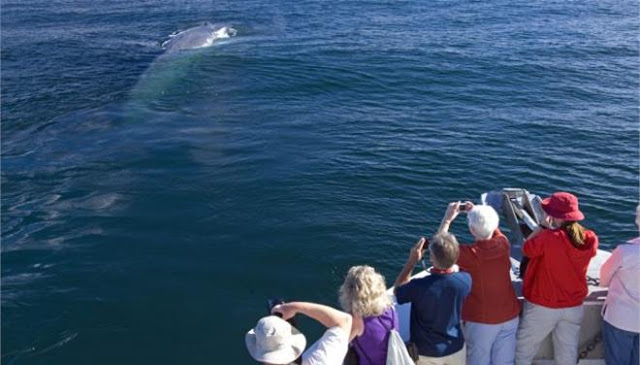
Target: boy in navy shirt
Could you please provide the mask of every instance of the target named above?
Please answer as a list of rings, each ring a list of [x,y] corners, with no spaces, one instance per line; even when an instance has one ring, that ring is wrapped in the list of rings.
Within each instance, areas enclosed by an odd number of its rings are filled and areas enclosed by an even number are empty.
[[[395,293],[398,304],[411,302],[410,329],[411,341],[417,345],[420,357],[416,365],[464,365],[466,361],[466,350],[464,344],[464,338],[461,327],[461,313],[463,302],[471,289],[471,276],[467,273],[454,271],[454,265],[459,255],[459,247],[454,235],[447,233],[443,233],[435,236],[429,246],[431,263],[435,266],[431,269],[431,275],[411,280],[410,277],[414,267],[422,258],[424,253],[426,240],[422,237],[411,251],[408,261],[396,280],[395,285]]]

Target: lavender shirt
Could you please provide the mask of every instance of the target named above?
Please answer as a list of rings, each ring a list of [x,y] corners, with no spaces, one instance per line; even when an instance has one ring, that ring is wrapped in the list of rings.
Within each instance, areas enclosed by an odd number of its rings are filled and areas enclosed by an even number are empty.
[[[602,310],[603,314],[604,320],[616,327],[625,331],[640,333],[640,236],[624,244],[618,245],[614,250],[612,254],[600,268],[600,287],[609,287],[608,295]]]
[[[397,314],[394,308],[390,307],[379,316],[363,317],[364,329],[363,334],[355,338],[352,342],[355,350],[358,355],[360,365],[382,365],[386,364],[388,341],[391,328],[398,330],[398,321]]]

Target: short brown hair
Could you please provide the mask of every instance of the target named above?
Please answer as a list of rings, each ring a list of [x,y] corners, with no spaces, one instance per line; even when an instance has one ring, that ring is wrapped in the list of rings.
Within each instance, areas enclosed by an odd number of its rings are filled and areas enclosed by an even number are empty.
[[[442,233],[433,237],[429,247],[432,254],[434,267],[435,266],[440,269],[447,269],[453,266],[456,262],[459,256],[459,246],[455,236],[449,233]]]

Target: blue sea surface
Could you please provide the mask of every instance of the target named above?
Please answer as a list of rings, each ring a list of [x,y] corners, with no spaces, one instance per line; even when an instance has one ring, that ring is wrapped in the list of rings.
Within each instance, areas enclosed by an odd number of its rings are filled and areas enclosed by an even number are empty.
[[[449,201],[477,199],[483,191],[518,186],[544,196],[561,189],[578,194],[586,225],[598,233],[602,248],[610,250],[638,233],[633,221],[639,194],[639,7],[633,0],[492,0],[373,1],[51,0],[2,0],[1,65],[2,137],[1,254],[2,364],[252,364],[244,344],[244,335],[266,311],[266,299],[273,296],[337,305],[337,289],[350,265],[369,264],[383,272],[390,286],[418,237],[434,233]],[[170,35],[207,21],[231,25],[238,34],[205,48],[168,55],[160,46]],[[321,332],[320,326],[301,318],[301,328],[312,342]],[[462,241],[470,240],[463,217],[451,227]]]

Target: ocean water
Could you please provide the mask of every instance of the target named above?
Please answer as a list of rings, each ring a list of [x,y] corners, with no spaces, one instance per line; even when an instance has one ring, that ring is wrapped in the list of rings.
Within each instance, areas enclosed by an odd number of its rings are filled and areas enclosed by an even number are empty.
[[[246,1],[2,0],[1,64],[2,138],[1,254],[2,364],[252,364],[244,346],[244,333],[264,314],[267,297],[337,303],[337,289],[350,265],[369,264],[383,272],[391,285],[416,237],[434,232],[449,201],[476,198],[483,192],[504,187],[523,187],[542,196],[561,189],[577,193],[587,218],[584,224],[597,231],[606,250],[638,234],[633,222],[638,196],[639,45],[640,19],[636,0],[430,1]],[[160,46],[169,36],[205,21],[230,25],[238,31],[235,37],[215,42],[209,47],[168,56]],[[322,330],[310,320],[301,320],[301,328],[312,341]],[[463,241],[469,238],[462,218],[451,228]]]

